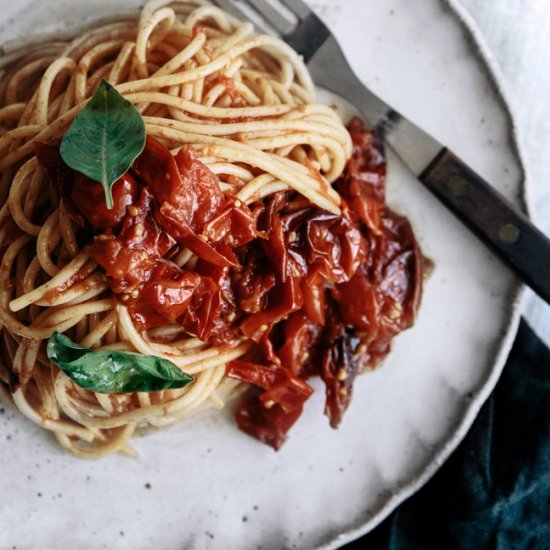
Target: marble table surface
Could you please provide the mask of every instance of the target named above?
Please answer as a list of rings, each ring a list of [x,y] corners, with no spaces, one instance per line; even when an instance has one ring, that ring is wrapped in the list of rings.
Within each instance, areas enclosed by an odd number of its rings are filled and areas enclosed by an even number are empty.
[[[476,22],[500,69],[515,117],[527,164],[530,194],[536,223],[546,234],[550,236],[550,70],[550,2],[546,0],[459,0]],[[550,345],[550,307],[530,292],[526,300],[525,313],[530,323],[540,336]]]

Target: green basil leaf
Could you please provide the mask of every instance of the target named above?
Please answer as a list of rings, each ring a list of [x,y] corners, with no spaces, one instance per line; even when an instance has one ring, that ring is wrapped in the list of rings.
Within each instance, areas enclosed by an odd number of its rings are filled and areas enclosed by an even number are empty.
[[[82,388],[101,393],[150,392],[183,387],[194,381],[193,377],[185,373],[170,361],[154,356],[146,356],[135,353],[106,350],[95,351],[77,344],[64,335],[54,331],[47,344],[47,357],[54,363],[77,384]]]
[[[104,79],[96,93],[77,116],[63,138],[60,149],[60,153],[65,163],[73,169],[102,184],[104,188],[107,207],[112,209],[113,203],[111,188],[114,182],[126,173],[135,159],[143,151],[146,137],[144,122],[138,110]]]

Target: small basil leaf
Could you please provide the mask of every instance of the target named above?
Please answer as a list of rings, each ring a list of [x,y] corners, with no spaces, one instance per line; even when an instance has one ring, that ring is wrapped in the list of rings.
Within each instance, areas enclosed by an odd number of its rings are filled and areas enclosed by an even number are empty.
[[[104,79],[100,84],[96,93],[74,120],[61,142],[60,153],[65,163],[73,169],[102,184],[104,188],[107,207],[112,209],[113,203],[111,188],[114,182],[127,172],[133,162],[143,150],[146,138],[145,125],[139,111]]]
[[[193,377],[185,373],[170,361],[154,356],[146,356],[135,353],[106,350],[95,351],[77,344],[64,335],[54,331],[47,344],[47,358],[54,363],[77,384],[81,387],[95,392],[102,393],[149,392],[183,387],[194,381]]]

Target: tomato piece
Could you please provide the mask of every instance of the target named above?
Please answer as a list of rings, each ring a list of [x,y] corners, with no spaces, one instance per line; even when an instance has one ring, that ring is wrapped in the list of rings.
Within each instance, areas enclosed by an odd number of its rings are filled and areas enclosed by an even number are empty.
[[[90,248],[91,256],[106,272],[110,286],[115,293],[127,292],[134,289],[151,278],[152,270],[157,264],[157,260],[162,257],[175,245],[175,241],[163,231],[152,214],[153,204],[153,198],[147,188],[142,188],[138,202],[134,206],[133,213],[127,212],[118,235],[111,233],[96,236]]]
[[[227,268],[220,268],[200,261],[197,270],[193,272],[163,263],[158,264],[152,271],[150,279],[143,287],[138,298],[131,302],[130,307],[134,321],[142,327],[160,326],[169,322],[180,324],[187,332],[204,340],[212,336],[218,336],[217,343],[226,344],[238,339],[236,327],[232,327],[231,314],[236,310]]]
[[[325,413],[329,418],[331,427],[337,428],[352,398],[353,384],[358,371],[359,365],[358,359],[355,354],[360,340],[347,333],[342,324],[332,324],[330,331],[326,336],[325,349],[322,360],[321,376],[325,384],[326,392]]]
[[[167,215],[170,221],[166,228],[175,238],[181,238],[190,233],[201,232],[204,226],[220,209],[224,201],[217,178],[206,165],[197,159],[192,149],[186,147],[180,150],[176,157],[158,140],[148,136],[144,150],[134,163],[132,169],[151,190],[159,206],[159,221],[163,223],[163,216]]]
[[[253,250],[248,254],[244,268],[239,281],[238,288],[239,308],[247,313],[254,314],[265,309],[268,303],[268,294],[276,286],[276,277],[269,267],[261,261],[262,259],[258,252]]]
[[[423,256],[409,220],[388,210],[383,220],[386,238],[385,243],[386,250],[383,254],[387,259],[385,263],[380,282],[381,291],[403,305],[409,325],[413,322],[422,297],[422,286],[425,272],[431,269],[431,262]]]
[[[145,303],[149,305],[157,312],[171,322],[176,322],[179,317],[185,313],[188,309],[194,294],[201,283],[201,278],[198,274],[188,271],[180,270],[176,273],[166,273],[165,266],[161,264],[152,271],[151,280],[145,285],[140,294],[140,299]]]
[[[421,299],[422,284],[425,261],[416,242],[410,224],[406,219],[388,211],[384,213],[381,236],[374,237],[370,252],[372,258],[370,265],[364,265],[350,281],[336,286],[332,293],[344,322],[366,332],[372,340],[381,329],[392,336],[411,326]]]
[[[241,329],[244,335],[256,341],[260,339],[263,331],[267,329],[270,324],[275,323],[302,307],[303,303],[303,297],[300,288],[300,282],[298,278],[294,277],[289,277],[286,282],[278,284],[269,292],[268,297],[267,306],[264,310],[245,319],[241,325]]]
[[[185,147],[175,156],[161,143],[148,135],[144,150],[134,163],[132,169],[152,191],[158,206],[155,215],[159,223],[167,233],[202,259],[218,266],[225,267],[238,265],[238,261],[233,251],[228,249],[226,241],[233,246],[241,246],[255,238],[254,219],[247,207],[238,201],[231,201],[224,206],[225,201],[216,176],[210,171],[206,165],[198,160],[191,148]]]
[[[202,275],[208,277],[217,285],[219,301],[219,306],[216,316],[212,318],[211,325],[208,333],[214,345],[227,345],[235,342],[240,339],[241,335],[236,322],[240,314],[237,305],[235,294],[232,287],[229,268],[216,266],[203,261],[199,261],[196,267],[196,271]]]
[[[311,280],[304,278],[301,283],[301,289],[304,300],[303,310],[309,320],[313,323],[321,326],[325,324],[325,281],[321,275],[318,273],[313,276]]]
[[[219,287],[210,277],[201,277],[201,283],[193,295],[188,309],[179,322],[186,332],[199,338],[205,340],[211,335],[214,329],[216,321],[220,314],[222,309],[222,298]]]
[[[165,146],[151,136],[147,136],[144,150],[133,163],[132,170],[137,176],[150,190],[157,203],[161,208],[164,203],[168,203],[178,210],[187,222],[191,221],[194,208],[194,194],[189,180],[181,177],[175,158]]]
[[[363,222],[367,228],[375,233],[379,232],[381,224],[381,214],[385,207],[385,196],[386,162],[381,139],[373,132],[365,129],[363,121],[356,117],[347,125],[353,142],[352,154],[344,174],[337,186],[338,190],[350,207],[356,220]]]
[[[302,406],[305,401],[312,395],[313,389],[302,379],[293,375],[287,370],[274,365],[268,366],[258,364],[237,359],[232,361],[227,365],[226,372],[227,376],[252,384],[265,390],[259,398],[266,408],[270,408],[275,404],[280,405],[285,412],[290,412]]]
[[[217,214],[224,204],[224,197],[219,186],[218,178],[205,164],[197,159],[192,148],[188,147],[184,147],[176,154],[175,161],[183,184],[180,190],[177,191],[178,195],[190,191],[193,196],[194,204],[191,225],[196,231],[202,231],[205,224],[209,221]],[[177,206],[176,202],[172,201],[173,206]]]
[[[166,317],[150,306],[141,302],[137,302],[128,306],[128,310],[132,320],[139,330],[143,331],[148,329],[166,326],[167,322]]]
[[[226,375],[232,378],[240,380],[254,385],[264,389],[264,390],[282,382],[288,377],[288,373],[272,365],[268,366],[258,364],[240,359],[236,359],[227,364],[226,371]]]
[[[236,418],[239,428],[243,431],[278,450],[286,439],[289,430],[302,413],[304,403],[314,391],[304,380],[293,375],[285,369],[273,365],[269,366],[261,365],[241,360],[234,360],[228,364],[226,372],[227,376],[253,384],[266,390],[262,394],[245,397],[238,406],[236,412]]]
[[[287,242],[283,224],[278,212],[288,204],[285,192],[277,192],[269,201],[264,212],[260,217],[259,224],[259,229],[263,231],[268,235],[267,239],[262,241],[261,244],[267,259],[273,270],[279,282],[285,282],[289,273]]]
[[[234,248],[240,248],[254,240],[257,236],[256,225],[256,219],[248,207],[243,202],[233,198],[229,198],[221,211],[204,226],[204,233],[209,240],[218,243],[224,243]]]
[[[278,405],[274,405],[270,408],[266,408],[256,397],[250,397],[244,399],[237,408],[235,417],[239,429],[249,435],[270,446],[275,450],[279,450],[286,440],[288,432],[301,415],[303,408],[299,408],[287,413]]]
[[[309,398],[314,390],[303,380],[296,376],[292,376],[279,383],[274,385],[260,395],[259,399],[266,408],[269,408],[276,404],[282,408],[284,412],[288,413],[301,408],[305,400]]]
[[[241,203],[237,206],[231,199],[221,212],[217,215],[204,227],[203,234],[199,237],[186,226],[177,210],[166,203],[160,209],[160,223],[185,246],[195,253],[198,257],[205,261],[220,267],[238,266],[239,262],[234,249],[243,246],[256,238],[255,219],[246,206]]]
[[[101,184],[79,173],[75,173],[74,185],[68,194],[75,205],[81,211],[88,222],[96,229],[104,229],[118,226],[125,216],[127,207],[134,203],[137,197],[138,186],[136,181],[130,173],[126,173],[113,184],[112,188],[113,208],[108,209],[106,205],[104,188]]]
[[[384,152],[383,141],[380,136],[371,130],[366,129],[363,121],[359,117],[355,117],[348,123],[348,130],[352,139],[353,145],[351,159],[352,161],[346,170],[346,175],[354,179],[358,179],[369,183],[373,186],[374,196],[379,203],[385,203],[385,183],[387,164]]]
[[[277,356],[284,367],[295,375],[303,376],[305,373],[305,368],[308,363],[317,361],[318,357],[316,357],[322,331],[321,327],[311,322],[302,311],[298,311],[290,315],[284,326],[284,343],[277,351]]]
[[[86,221],[95,229],[104,229],[118,226],[125,215],[127,206],[133,204],[137,198],[138,186],[134,178],[127,172],[112,185],[113,208],[108,210],[105,200],[105,191],[101,184],[72,169],[64,163],[60,153],[60,140],[53,140],[48,142],[35,141],[34,146],[37,159],[51,181],[58,186],[62,194],[64,204],[70,217],[81,225],[85,225]]]
[[[345,324],[360,330],[372,337],[376,333],[378,326],[379,310],[379,306],[376,287],[372,283],[364,270],[361,270],[349,281],[336,286],[332,291],[332,295],[338,308],[339,313]]]
[[[193,233],[191,233],[186,236],[180,238],[180,242],[200,258],[205,261],[220,267],[229,267],[238,265],[238,260],[232,250],[221,246],[215,246],[212,244],[204,241]],[[167,217],[164,218],[164,223],[166,223]]]
[[[274,343],[272,338],[274,334],[274,327],[272,324],[262,335],[259,345],[261,350],[263,353],[262,363],[273,364],[281,364],[281,363],[275,351]]]
[[[357,219],[363,222],[367,228],[376,233],[380,232],[382,204],[378,202],[376,192],[370,183],[355,179],[352,179],[347,186],[345,198],[349,203]]]
[[[326,280],[336,283],[344,282],[351,278],[363,260],[365,253],[365,246],[360,231],[350,222],[344,218],[327,213],[318,212],[306,222],[305,239],[308,268],[308,272],[321,274]]]

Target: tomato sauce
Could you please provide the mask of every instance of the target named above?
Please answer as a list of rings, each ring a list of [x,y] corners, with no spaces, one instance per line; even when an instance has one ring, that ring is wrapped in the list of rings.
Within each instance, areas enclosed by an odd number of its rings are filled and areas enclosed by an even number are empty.
[[[244,337],[256,343],[249,356],[228,363],[226,375],[257,387],[237,407],[236,420],[241,429],[278,450],[313,391],[307,380],[318,375],[326,386],[325,411],[332,427],[337,427],[352,398],[354,377],[367,367],[375,367],[390,351],[393,337],[413,324],[422,294],[422,284],[428,263],[420,251],[409,221],[393,212],[385,203],[386,162],[380,142],[357,118],[349,124],[354,149],[343,174],[334,185],[343,200],[341,216],[324,211],[297,194],[280,192],[249,206],[221,192],[217,177],[186,146],[174,156],[163,144],[151,137],[127,174],[112,186],[114,208],[105,208],[103,187],[66,167],[59,154],[59,142],[35,143],[37,157],[50,179],[58,184],[69,215],[94,237],[88,243],[90,254],[103,269],[112,292],[126,305],[140,330],[177,322],[188,333],[215,345],[232,346]],[[192,269],[180,268],[169,260],[186,247],[198,257]],[[231,83],[223,81],[231,95]]]

